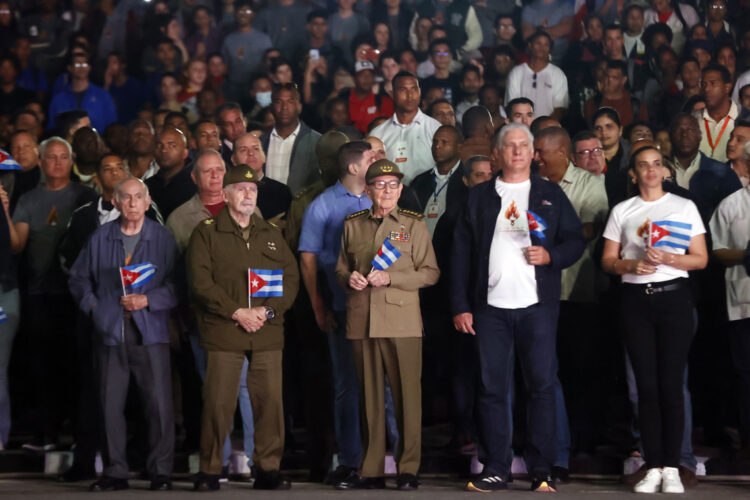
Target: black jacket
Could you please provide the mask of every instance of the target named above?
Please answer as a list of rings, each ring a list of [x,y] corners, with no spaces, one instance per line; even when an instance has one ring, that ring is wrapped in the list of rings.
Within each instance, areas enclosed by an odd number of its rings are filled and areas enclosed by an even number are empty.
[[[453,243],[451,277],[452,315],[480,310],[487,305],[490,249],[492,243],[496,221],[502,206],[502,201],[495,188],[496,175],[490,181],[477,185],[469,191],[467,203],[456,224]],[[532,176],[529,198],[529,208],[546,222],[545,239],[541,239],[535,234],[531,234],[532,245],[542,245],[550,255],[551,261],[547,266],[534,266],[539,303],[559,302],[561,289],[561,270],[575,263],[584,251],[586,243],[582,233],[582,225],[568,198],[557,184]]]

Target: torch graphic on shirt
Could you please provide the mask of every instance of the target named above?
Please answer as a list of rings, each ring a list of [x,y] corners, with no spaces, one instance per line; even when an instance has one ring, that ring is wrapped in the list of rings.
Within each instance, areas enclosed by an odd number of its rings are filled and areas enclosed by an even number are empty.
[[[520,218],[520,214],[516,205],[515,201],[512,201],[510,205],[507,209],[505,213],[505,218],[509,220],[511,227],[513,227],[516,220]]]

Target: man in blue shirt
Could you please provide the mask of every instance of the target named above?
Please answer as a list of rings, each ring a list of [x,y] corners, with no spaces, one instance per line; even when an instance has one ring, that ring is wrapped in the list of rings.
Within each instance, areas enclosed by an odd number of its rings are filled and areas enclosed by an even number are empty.
[[[357,379],[351,345],[345,334],[346,324],[346,293],[335,281],[335,268],[341,245],[341,241],[346,215],[371,208],[372,203],[365,193],[365,175],[369,166],[374,161],[374,154],[369,143],[362,141],[356,141],[342,145],[339,152],[340,180],[320,194],[309,206],[304,215],[299,246],[302,277],[311,301],[317,324],[321,330],[328,334],[334,382],[334,399],[335,431],[339,452],[338,457],[339,467],[332,478],[334,485],[343,480],[351,473],[355,473],[359,466],[361,451],[358,390]],[[318,283],[318,269],[322,270],[326,283]]]
[[[103,132],[107,126],[116,121],[117,117],[114,103],[109,93],[103,89],[90,83],[89,76],[91,69],[88,56],[82,53],[77,53],[71,56],[68,68],[71,78],[70,87],[55,95],[50,104],[48,115],[49,119],[47,128],[52,130],[55,126],[55,119],[57,115],[65,111],[80,109],[87,111],[91,121],[92,127],[99,131]]]

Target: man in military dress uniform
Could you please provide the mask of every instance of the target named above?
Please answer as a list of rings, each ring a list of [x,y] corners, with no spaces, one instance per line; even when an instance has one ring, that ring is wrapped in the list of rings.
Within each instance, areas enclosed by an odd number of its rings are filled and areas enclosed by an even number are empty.
[[[397,484],[399,489],[414,489],[418,487],[417,476],[421,453],[421,396],[422,328],[418,290],[438,282],[439,272],[430,236],[420,213],[398,208],[397,203],[403,187],[401,180],[403,176],[396,164],[384,159],[371,164],[366,175],[366,191],[373,203],[372,208],[347,215],[335,277],[347,291],[347,338],[351,340],[360,387],[361,415],[363,450],[360,474],[339,488],[384,488],[385,428],[384,373],[389,377],[400,436],[396,458],[398,468]],[[391,265],[375,269],[373,261],[386,239],[401,254]]]
[[[256,432],[253,461],[257,468],[255,489],[280,489],[289,487],[289,482],[280,477],[279,468],[284,448],[284,426],[282,392],[283,315],[291,306],[297,293],[299,277],[297,264],[280,231],[254,214],[257,200],[258,178],[248,166],[238,166],[226,173],[223,183],[226,205],[215,218],[207,219],[197,226],[191,237],[187,253],[188,278],[203,349],[207,350],[207,367],[204,385],[200,462],[200,473],[195,485],[195,490],[218,490],[222,464],[222,447],[231,427],[237,400],[243,361],[248,360],[247,384],[253,408]]]

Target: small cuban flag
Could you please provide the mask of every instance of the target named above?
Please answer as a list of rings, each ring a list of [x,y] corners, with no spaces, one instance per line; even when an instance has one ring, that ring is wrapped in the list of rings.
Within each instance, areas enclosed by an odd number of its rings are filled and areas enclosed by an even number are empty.
[[[0,306],[0,324],[8,321],[8,319],[7,315],[4,310],[2,306]]]
[[[249,297],[283,297],[283,269],[274,270],[260,269],[248,269],[248,287]]]
[[[546,238],[545,232],[547,228],[546,222],[538,215],[532,212],[533,211],[526,211],[527,215],[528,225],[530,233],[535,236],[540,240],[544,241]]]
[[[687,250],[690,243],[692,224],[674,221],[664,220],[652,222],[650,225],[649,240],[649,246],[654,247],[669,247],[679,249]]]
[[[122,267],[120,269],[121,279],[124,293],[132,292],[133,290],[142,286],[153,278],[156,270],[156,266],[149,262]]]
[[[4,150],[0,149],[0,171],[6,171],[11,170],[22,171],[22,167],[15,161],[9,153]]]
[[[383,243],[372,261],[373,269],[384,270],[391,266],[402,255],[390,242],[390,237],[387,237]]]

